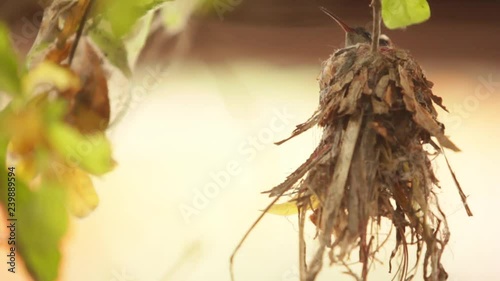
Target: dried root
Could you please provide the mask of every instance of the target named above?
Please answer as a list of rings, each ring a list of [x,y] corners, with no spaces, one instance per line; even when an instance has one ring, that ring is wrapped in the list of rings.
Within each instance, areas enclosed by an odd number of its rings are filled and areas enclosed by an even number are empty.
[[[326,250],[331,263],[345,265],[345,259],[355,249],[359,249],[359,260],[363,266],[360,277],[348,269],[349,274],[360,280],[367,280],[369,268],[380,245],[374,245],[382,217],[389,219],[395,228],[396,246],[391,256],[391,261],[399,250],[403,253],[396,277],[400,280],[412,280],[420,257],[423,253],[424,281],[441,281],[447,279],[447,274],[441,262],[441,256],[449,238],[446,218],[440,208],[433,190],[438,182],[433,172],[428,152],[422,147],[428,143],[440,152],[440,146],[459,152],[458,148],[444,133],[444,126],[438,122],[434,103],[446,110],[442,103],[442,99],[431,92],[432,83],[426,79],[419,66],[406,51],[393,48],[383,48],[378,52],[370,52],[370,46],[361,44],[336,51],[324,64],[319,79],[321,92],[319,108],[308,121],[298,126],[289,139],[316,125],[325,128],[322,139],[310,158],[281,184],[268,191],[271,197],[278,198],[285,193],[296,193],[294,200],[299,211],[300,237],[300,269],[301,280],[314,281],[321,268]],[[314,210],[311,219],[318,229],[320,246],[311,262],[306,267],[303,232],[305,212],[310,208]],[[416,245],[417,251],[417,261],[413,270],[409,270],[408,259],[408,244]],[[462,197],[467,213],[472,216],[463,195]]]

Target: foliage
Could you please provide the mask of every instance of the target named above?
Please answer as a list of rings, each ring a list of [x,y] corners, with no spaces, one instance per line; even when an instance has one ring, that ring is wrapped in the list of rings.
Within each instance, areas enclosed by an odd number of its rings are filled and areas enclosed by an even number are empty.
[[[382,16],[385,26],[391,29],[403,28],[407,26],[424,22],[430,18],[430,9],[429,5],[426,0],[382,0]]]
[[[110,118],[110,110],[107,81],[108,77],[102,66],[102,54],[128,78],[132,75],[126,45],[137,55],[144,44],[151,22],[151,17],[137,29],[134,24],[150,11],[158,8],[164,1],[151,0],[129,1],[55,0],[46,8],[40,29],[26,62],[27,67],[20,61],[11,45],[7,28],[0,23],[0,90],[9,96],[9,102],[0,113],[0,192],[0,203],[7,209],[8,203],[15,202],[16,212],[6,212],[9,218],[17,219],[15,252],[22,258],[28,271],[35,280],[47,281],[57,279],[61,257],[61,240],[68,229],[69,213],[83,218],[96,208],[99,201],[92,182],[92,176],[100,176],[112,170],[115,165],[112,155],[112,147],[105,134]],[[15,178],[16,194],[7,189],[7,178]],[[133,39],[133,44],[128,44],[126,39]],[[133,38],[136,33],[140,38]]]
[[[19,73],[19,69],[16,60],[16,56],[14,52],[10,46],[10,40],[8,34],[7,29],[4,25],[0,23],[0,54],[2,54],[0,57],[0,91],[6,91],[12,94],[20,94],[20,81],[18,78]]]

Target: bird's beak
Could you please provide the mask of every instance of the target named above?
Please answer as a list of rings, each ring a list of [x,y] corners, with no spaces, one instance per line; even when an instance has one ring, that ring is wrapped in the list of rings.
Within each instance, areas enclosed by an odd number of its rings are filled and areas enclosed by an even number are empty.
[[[355,31],[354,30],[354,29],[350,27],[341,20],[340,19],[325,8],[324,7],[320,7],[320,8],[325,14],[329,16],[337,22],[346,33]]]

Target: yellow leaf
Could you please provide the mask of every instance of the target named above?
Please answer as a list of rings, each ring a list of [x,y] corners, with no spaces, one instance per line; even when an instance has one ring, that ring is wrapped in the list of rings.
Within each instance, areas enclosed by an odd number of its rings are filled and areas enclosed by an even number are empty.
[[[274,204],[268,211],[268,213],[276,215],[287,216],[294,215],[298,213],[298,209],[296,203],[296,198],[295,198],[290,201],[284,203],[278,204]],[[318,207],[320,203],[316,196],[314,195],[312,196],[311,197],[311,201],[312,209],[316,209]],[[311,206],[308,206],[307,209],[311,209]]]
[[[26,75],[23,79],[23,89],[25,93],[31,94],[35,91],[36,87],[42,84],[50,84],[62,91],[70,89],[76,89],[80,87],[80,82],[78,77],[72,72],[68,69],[51,62],[45,61],[38,65]]]
[[[67,10],[67,15],[64,22],[64,26],[62,30],[58,35],[58,46],[61,45],[61,46],[65,44],[67,39],[77,32],[77,30],[82,21],[85,11],[89,8],[90,0],[79,0],[76,4],[69,7],[66,6]]]
[[[8,121],[9,126],[6,129],[10,136],[9,152],[19,155],[24,155],[32,153],[37,144],[42,137],[44,132],[42,116],[38,108],[30,107],[9,116]]]
[[[62,184],[66,187],[68,199],[68,208],[72,214],[78,217],[85,217],[97,207],[99,200],[91,179],[87,173],[77,168],[67,168],[61,178],[63,182]]]
[[[34,179],[38,172],[38,170],[36,164],[36,160],[34,155],[24,155],[15,165],[17,173],[17,174],[21,180],[22,179],[24,182],[29,183]],[[11,146],[12,142],[11,144],[8,146]]]
[[[286,216],[293,215],[298,213],[298,209],[295,201],[290,201],[284,203],[278,204],[274,204],[268,211],[268,213],[276,215]]]

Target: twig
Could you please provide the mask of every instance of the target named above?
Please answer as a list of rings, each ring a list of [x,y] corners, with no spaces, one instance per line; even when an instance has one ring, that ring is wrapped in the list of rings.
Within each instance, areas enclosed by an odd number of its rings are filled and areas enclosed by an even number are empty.
[[[249,235],[256,226],[269,210],[281,197],[286,191],[286,189],[276,196],[276,197],[262,212],[262,213],[251,226],[247,231],[234,250],[230,258],[230,270],[231,280],[233,281],[235,280],[234,275],[234,258],[237,253]]]
[[[93,4],[94,0],[89,0],[88,4],[86,7],[79,26],[75,37],[75,40],[71,48],[68,61],[69,66],[71,66],[78,44],[82,35],[86,20]]]
[[[371,5],[373,12],[373,21],[372,42],[371,49],[372,53],[373,53],[377,52],[379,47],[379,41],[381,30],[381,0],[372,0]]]
[[[182,251],[182,255],[175,261],[174,265],[170,266],[168,270],[159,280],[159,281],[163,281],[172,280],[175,275],[179,270],[180,269],[187,264],[189,260],[196,256],[195,255],[195,254],[199,254],[201,242],[199,241],[195,241],[191,243]]]
[[[305,217],[307,209],[307,206],[298,206],[299,210],[299,215],[298,213],[299,221],[299,265],[300,281],[305,281],[306,279],[307,274],[306,255],[306,245],[304,237],[304,231]]]
[[[465,209],[468,216],[473,216],[473,214],[471,210],[468,205],[467,201],[467,197],[463,191],[459,182],[447,158],[445,153],[444,149],[441,149],[441,150],[443,154],[447,165],[458,190],[460,196]]]

